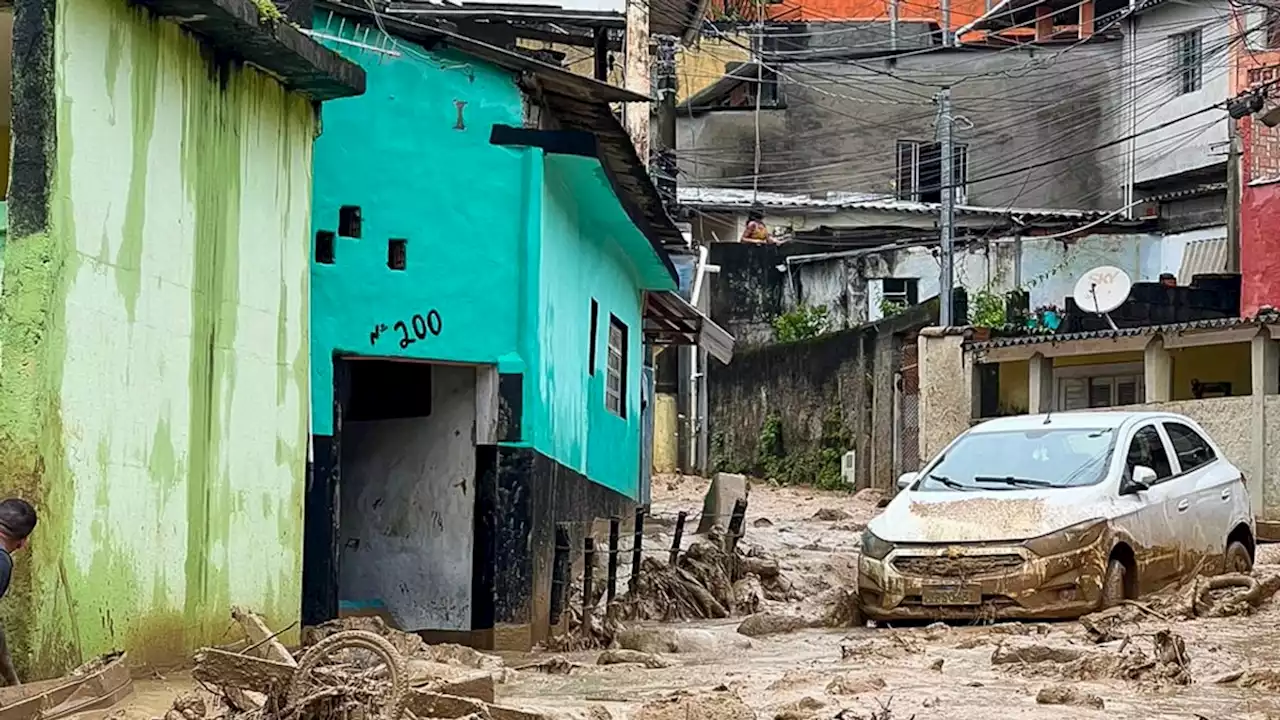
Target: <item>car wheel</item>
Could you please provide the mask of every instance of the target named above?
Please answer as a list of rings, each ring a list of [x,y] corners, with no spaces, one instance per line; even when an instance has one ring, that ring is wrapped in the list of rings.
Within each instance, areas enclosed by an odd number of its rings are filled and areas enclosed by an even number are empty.
[[[1227,573],[1232,573],[1247,574],[1251,572],[1253,563],[1251,556],[1246,546],[1242,543],[1238,541],[1232,541],[1227,547],[1225,559],[1225,569]]]
[[[1126,598],[1125,590],[1127,569],[1119,559],[1111,558],[1108,564],[1102,587],[1102,595],[1101,608],[1106,609],[1120,605]]]

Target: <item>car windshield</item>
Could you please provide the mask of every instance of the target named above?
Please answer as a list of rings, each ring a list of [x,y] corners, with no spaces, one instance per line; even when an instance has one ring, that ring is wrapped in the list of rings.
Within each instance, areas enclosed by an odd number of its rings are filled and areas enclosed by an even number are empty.
[[[991,432],[977,432],[964,435],[923,474],[916,489],[925,491],[1009,490],[1087,486],[1100,482],[1106,472],[1115,434],[1114,429],[1046,429]]]

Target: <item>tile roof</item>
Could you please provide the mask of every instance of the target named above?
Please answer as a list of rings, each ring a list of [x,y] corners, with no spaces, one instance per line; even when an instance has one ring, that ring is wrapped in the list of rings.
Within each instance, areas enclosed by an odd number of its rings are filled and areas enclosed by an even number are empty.
[[[1045,343],[1059,343],[1079,340],[1117,338],[1180,332],[1192,330],[1208,330],[1255,326],[1270,323],[1280,322],[1280,313],[1265,313],[1249,318],[1234,317],[1198,320],[1179,323],[1071,333],[1049,333],[995,338],[985,341],[964,343],[966,348],[980,350]]]

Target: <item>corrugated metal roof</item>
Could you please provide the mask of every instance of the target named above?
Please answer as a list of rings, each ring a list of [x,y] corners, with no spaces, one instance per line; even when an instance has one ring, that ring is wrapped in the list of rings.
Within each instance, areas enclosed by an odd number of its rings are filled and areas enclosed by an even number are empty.
[[[1182,261],[1177,278],[1183,282],[1189,282],[1196,274],[1213,274],[1227,272],[1228,258],[1228,250],[1227,237],[1190,241],[1185,247]]]
[[[976,350],[1045,343],[1059,343],[1077,340],[1117,338],[1206,329],[1224,329],[1236,327],[1245,327],[1280,321],[1280,315],[1259,315],[1254,317],[1244,318],[1237,317],[1200,320],[1181,323],[1135,327],[1075,333],[1043,334],[997,338],[991,340],[978,342],[967,342],[966,347]]]
[[[703,208],[748,209],[757,205],[767,209],[864,210],[937,215],[941,209],[941,204],[902,200],[880,194],[850,193],[830,193],[822,197],[800,194],[761,192],[757,194],[750,190],[733,188],[679,187],[678,194],[679,204]],[[961,204],[956,206],[957,214],[1036,217],[1045,219],[1084,220],[1099,219],[1109,214],[1102,211],[1065,209],[998,207]]]

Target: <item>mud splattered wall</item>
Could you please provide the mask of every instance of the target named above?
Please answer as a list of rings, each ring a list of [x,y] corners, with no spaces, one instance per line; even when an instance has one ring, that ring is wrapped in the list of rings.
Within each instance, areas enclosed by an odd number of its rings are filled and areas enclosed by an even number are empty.
[[[431,365],[429,416],[344,424],[340,598],[358,608],[378,600],[388,610],[397,627],[407,630],[470,630],[474,534],[476,454],[474,438],[476,419],[476,369],[464,366]],[[403,388],[407,394],[427,388]]]
[[[0,609],[27,677],[50,675],[111,648],[127,648],[135,662],[162,664],[183,661],[191,649],[224,636],[230,604],[239,603],[265,613],[272,627],[282,627],[299,617],[302,491],[307,453],[307,266],[312,141],[316,127],[312,104],[256,70],[211,66],[210,55],[184,31],[120,0],[56,0],[50,76],[14,78],[19,90],[51,81],[54,117],[32,120],[33,135],[49,121],[47,208],[34,208],[31,193],[11,193],[13,238],[5,245],[0,334],[5,379],[0,385],[0,475],[4,489],[34,499],[43,515],[15,587]],[[18,11],[16,36],[38,42],[49,29],[36,1]],[[15,186],[31,156],[21,146],[15,160]]]

